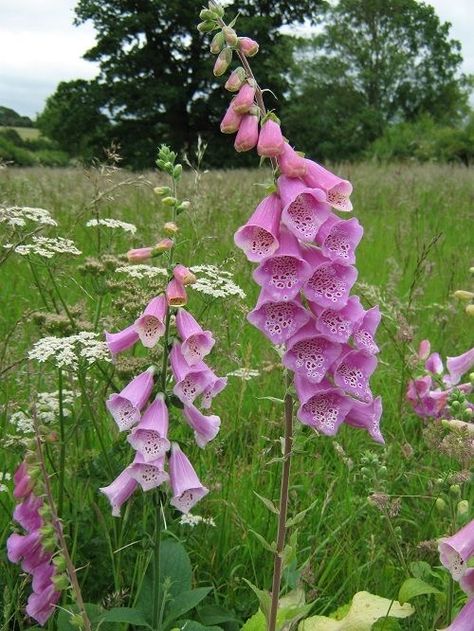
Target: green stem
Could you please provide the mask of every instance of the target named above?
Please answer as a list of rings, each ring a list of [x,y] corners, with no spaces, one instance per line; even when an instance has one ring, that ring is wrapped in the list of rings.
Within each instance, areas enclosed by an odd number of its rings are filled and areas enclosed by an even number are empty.
[[[84,378],[80,373],[78,378],[83,400],[86,406],[89,415],[93,423],[96,434],[98,438],[103,456],[106,463],[109,474],[113,476],[113,468],[109,459],[108,453],[101,433],[99,429],[99,424],[92,409],[91,403],[86,390],[86,386]]]
[[[454,593],[454,582],[450,574],[449,577],[448,594],[446,608],[447,609],[446,614],[446,624],[449,625],[451,624],[452,616],[453,601]]]
[[[404,570],[407,577],[410,578],[411,574],[398,541],[397,535],[394,529],[390,518],[386,511],[382,511],[385,517],[391,534],[393,539],[398,558]]]
[[[101,311],[103,303],[104,295],[101,293],[99,296],[96,306],[96,307],[93,326],[95,332],[97,329],[101,313]]]
[[[160,550],[161,528],[162,524],[161,515],[161,502],[159,489],[157,489],[155,494],[156,502],[156,508],[154,514],[153,552],[153,568],[152,617],[152,625],[153,631],[160,631],[159,615],[160,609]]]
[[[33,276],[34,282],[37,288],[43,303],[45,307],[49,312],[50,308],[50,307],[40,281],[39,277],[36,272],[34,265],[31,262],[29,258],[28,259],[28,263]]]
[[[49,277],[62,306],[70,321],[72,326],[76,329],[76,324],[74,319],[68,308],[67,304],[64,300],[62,296],[53,274],[48,266],[48,273]]]
[[[62,371],[59,367],[58,372],[58,390],[59,412],[60,443],[59,472],[58,478],[59,480],[58,503],[58,513],[59,517],[63,517],[64,493],[65,465],[66,449],[64,418],[63,395],[63,376]]]

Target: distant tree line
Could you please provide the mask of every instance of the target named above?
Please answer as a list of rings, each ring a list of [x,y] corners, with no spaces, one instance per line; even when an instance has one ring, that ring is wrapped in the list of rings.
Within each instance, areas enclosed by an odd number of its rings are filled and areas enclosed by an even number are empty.
[[[34,125],[33,121],[29,117],[20,115],[14,110],[4,106],[0,106],[0,127],[33,127]]]
[[[297,147],[317,159],[334,161],[360,158],[379,142],[379,158],[389,154],[380,150],[382,139],[402,129],[406,137],[406,126],[426,132],[427,127],[457,130],[453,158],[468,163],[474,153],[468,103],[470,80],[460,72],[462,60],[460,43],[449,37],[450,24],[440,22],[432,6],[416,0],[340,0],[333,6],[322,0],[240,0],[225,9],[231,15],[239,11],[238,30],[255,38],[262,48],[252,62],[260,84],[272,91],[267,93],[268,106],[283,114],[286,134]],[[76,24],[91,21],[96,31],[96,44],[84,57],[100,64],[98,79],[61,82],[36,122],[43,133],[55,141],[62,150],[86,160],[102,154],[102,148],[113,142],[120,144],[125,163],[135,168],[150,168],[157,144],[163,142],[189,150],[200,136],[210,144],[206,156],[208,165],[247,165],[248,156],[234,154],[230,140],[215,133],[228,101],[220,80],[213,79],[207,41],[195,28],[203,0],[79,0],[76,9]],[[306,24],[312,37],[298,38],[281,31],[282,25]],[[455,145],[464,145],[457,156]]]

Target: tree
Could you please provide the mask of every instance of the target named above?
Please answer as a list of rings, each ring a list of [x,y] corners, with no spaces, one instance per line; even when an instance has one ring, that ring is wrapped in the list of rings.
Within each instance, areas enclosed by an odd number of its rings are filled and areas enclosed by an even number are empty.
[[[33,127],[34,125],[32,121],[29,117],[20,115],[12,109],[8,108],[4,106],[0,106],[0,126],[11,127]]]
[[[109,112],[113,125],[113,135],[121,145],[125,158],[136,167],[151,166],[157,144],[165,142],[176,148],[190,148],[199,134],[211,142],[207,157],[217,165],[232,153],[228,139],[216,139],[215,130],[229,100],[222,89],[222,81],[213,80],[208,49],[209,37],[202,36],[196,29],[203,0],[79,0],[76,8],[77,24],[91,20],[97,32],[96,44],[84,57],[100,63],[100,75],[97,81],[103,97],[102,106]],[[233,15],[240,11],[238,26],[240,32],[247,32],[261,43],[261,53],[253,60],[256,72],[263,85],[278,94],[283,94],[288,87],[286,69],[292,58],[291,38],[278,31],[282,25],[313,17],[323,0],[243,0],[227,7],[226,14]]]
[[[315,102],[311,118],[307,117],[303,124],[321,133],[311,134],[319,138],[318,147],[324,157],[350,157],[380,135],[388,124],[403,121],[412,121],[424,114],[429,114],[434,121],[445,123],[458,119],[466,111],[467,97],[467,80],[459,71],[462,60],[460,43],[449,38],[450,24],[440,22],[433,8],[425,3],[411,0],[340,0],[335,6],[328,9],[323,32],[312,40],[304,43],[299,55],[300,70],[293,89],[293,98],[287,114],[292,122],[291,129],[308,141],[309,135],[298,128],[302,110]]]

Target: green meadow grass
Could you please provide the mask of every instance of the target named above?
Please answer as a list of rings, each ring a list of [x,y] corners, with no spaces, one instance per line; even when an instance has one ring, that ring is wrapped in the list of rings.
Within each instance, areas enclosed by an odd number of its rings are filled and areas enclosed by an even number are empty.
[[[30,127],[12,127],[0,126],[0,131],[5,130],[12,129],[19,134],[22,140],[34,140],[40,138],[40,133],[39,129]]]
[[[366,230],[357,253],[361,294],[368,306],[379,293],[384,318],[377,337],[381,349],[379,366],[372,380],[372,391],[383,396],[385,447],[374,444],[365,433],[344,426],[335,439],[319,436],[296,422],[289,509],[292,515],[315,503],[298,527],[298,566],[307,561],[304,586],[316,601],[314,612],[327,615],[362,589],[390,598],[396,597],[410,562],[423,560],[439,566],[435,546],[419,545],[437,538],[452,529],[451,514],[439,514],[433,506],[439,491],[434,481],[460,469],[456,462],[428,447],[424,439],[422,422],[404,405],[406,383],[412,373],[409,355],[425,337],[442,356],[460,354],[472,345],[472,327],[460,304],[451,297],[454,290],[469,286],[468,269],[472,264],[473,172],[464,168],[432,165],[391,165],[342,165],[338,171],[354,183],[354,213]],[[276,520],[254,493],[278,500],[283,409],[269,398],[283,398],[284,379],[275,350],[244,318],[255,302],[259,290],[251,278],[252,267],[233,243],[233,232],[245,221],[263,195],[268,171],[206,171],[196,186],[193,174],[186,174],[180,196],[193,200],[190,213],[179,217],[182,228],[176,258],[187,264],[214,264],[232,272],[248,298],[207,301],[190,289],[190,307],[216,335],[217,342],[209,361],[219,375],[244,367],[260,370],[261,375],[246,381],[230,376],[228,388],[213,402],[213,413],[222,416],[221,434],[202,451],[192,445],[190,433],[180,426],[176,429],[210,493],[194,511],[215,519],[216,527],[181,527],[175,514],[168,513],[170,532],[183,540],[192,558],[196,584],[214,586],[213,599],[245,618],[258,608],[244,578],[267,590],[271,585],[272,558],[252,533],[256,531],[270,542],[275,538]],[[94,413],[116,473],[129,462],[131,452],[123,435],[118,435],[103,402],[110,392],[99,372],[89,372],[85,396],[78,395],[67,428],[65,503],[66,528],[87,601],[133,605],[138,579],[150,554],[145,531],[153,509],[153,494],[136,494],[120,521],[112,518],[106,500],[96,489],[111,482],[90,417]],[[154,243],[161,235],[161,226],[169,218],[151,189],[165,180],[151,171],[138,179],[120,172],[99,183],[91,171],[34,169],[0,169],[0,203],[47,208],[60,225],[43,233],[72,238],[83,255],[63,260],[53,275],[68,306],[79,305],[91,320],[98,304],[93,284],[76,270],[86,256],[96,256],[96,230],[84,226],[93,215],[98,190],[130,177],[133,181],[103,197],[98,205],[101,217],[112,217],[136,224],[136,236],[101,234],[103,253],[121,254],[130,248]],[[12,255],[0,270],[2,302],[0,371],[22,359],[42,333],[30,314],[43,308],[26,259]],[[57,373],[47,365],[20,363],[2,374],[0,435],[11,434],[10,415],[27,407],[35,390],[57,390]],[[29,592],[16,567],[0,551],[0,594],[19,601]],[[429,596],[416,599],[417,613],[399,625],[404,629],[431,629],[434,605]],[[113,294],[105,294],[97,329],[117,329],[130,323],[122,311],[113,307]],[[366,500],[372,491],[382,491],[401,500],[400,512],[390,522]],[[0,548],[11,531],[12,493],[0,492]],[[2,470],[12,472],[22,456],[21,446],[2,450]],[[67,386],[78,392],[78,385],[69,380]],[[49,450],[53,463],[56,458],[53,445]]]

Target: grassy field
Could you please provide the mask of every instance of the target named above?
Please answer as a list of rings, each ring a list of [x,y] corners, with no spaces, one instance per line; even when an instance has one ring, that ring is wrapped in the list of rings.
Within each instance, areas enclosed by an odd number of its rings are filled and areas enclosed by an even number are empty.
[[[10,127],[0,126],[0,131],[10,129],[12,129],[19,134],[22,140],[34,140],[40,138],[40,133],[39,129],[30,127]]]
[[[328,615],[362,589],[395,599],[401,584],[413,570],[409,564],[422,561],[439,567],[435,539],[455,529],[453,511],[437,512],[435,503],[462,466],[427,443],[422,422],[405,406],[406,381],[412,376],[411,355],[425,337],[442,356],[460,354],[472,345],[472,327],[460,304],[451,297],[454,290],[469,287],[468,270],[472,264],[473,172],[464,168],[432,165],[343,165],[338,171],[354,183],[354,213],[366,230],[358,250],[359,292],[367,305],[379,302],[384,318],[377,337],[381,350],[379,367],[372,380],[373,391],[383,397],[384,412],[381,426],[387,445],[375,445],[365,433],[344,426],[334,440],[317,434],[297,423],[289,508],[292,515],[315,503],[298,527],[298,566],[305,564],[302,581],[309,598],[317,599],[313,612]],[[233,234],[255,208],[270,173],[256,170],[206,172],[198,180],[186,173],[181,195],[193,201],[188,215],[181,215],[182,235],[176,258],[189,265],[213,264],[231,272],[247,298],[212,299],[190,289],[190,308],[217,337],[211,361],[218,375],[250,368],[260,373],[248,380],[230,376],[228,388],[215,400],[212,412],[222,417],[221,433],[202,451],[192,445],[191,434],[181,425],[174,429],[193,458],[202,480],[212,490],[194,511],[215,520],[216,527],[179,525],[178,515],[168,510],[168,531],[185,542],[193,564],[195,584],[214,586],[208,600],[227,607],[243,620],[257,609],[257,602],[243,578],[267,590],[271,584],[272,558],[251,532],[256,531],[270,542],[275,538],[276,519],[254,494],[278,500],[282,405],[265,397],[282,398],[284,378],[274,348],[244,319],[258,295],[249,264],[233,243]],[[44,231],[44,235],[71,238],[83,254],[54,259],[51,277],[44,267],[31,268],[25,257],[11,255],[0,269],[2,299],[0,343],[2,470],[12,473],[24,450],[9,421],[14,411],[27,410],[35,392],[58,391],[58,372],[46,364],[22,361],[35,340],[46,335],[71,334],[64,310],[52,288],[54,282],[67,306],[84,328],[116,330],[130,323],[156,289],[154,282],[125,279],[115,272],[100,277],[85,269],[86,257],[123,254],[131,247],[152,244],[160,237],[166,211],[151,190],[165,179],[152,172],[136,176],[122,172],[105,175],[92,170],[0,169],[0,203],[47,208],[59,224]],[[95,367],[79,383],[73,374],[64,374],[62,386],[74,393],[66,423],[67,447],[63,505],[66,529],[87,602],[131,606],[137,593],[137,580],[150,554],[146,532],[153,513],[153,494],[137,494],[121,521],[112,518],[106,500],[97,490],[111,481],[91,417],[102,435],[115,475],[130,461],[130,448],[105,411],[104,401],[111,389]],[[0,592],[6,602],[4,628],[20,628],[21,615],[11,602],[21,602],[29,592],[24,580],[0,551]],[[415,598],[416,614],[391,629],[433,630],[437,610],[441,627],[444,608],[432,595]],[[87,220],[97,216],[119,219],[137,225],[136,236],[84,227]],[[0,494],[0,547],[11,532],[12,487],[9,482]],[[143,349],[115,366],[114,382],[121,384],[146,361]],[[401,504],[389,517],[366,500],[372,492],[384,492]],[[60,317],[44,317],[46,307],[55,301]],[[49,449],[52,467],[58,465],[54,443]],[[474,499],[466,483],[460,488],[464,499]],[[464,601],[456,586],[454,604]],[[434,582],[441,590],[447,587],[442,578]],[[46,289],[43,301],[36,284]]]

